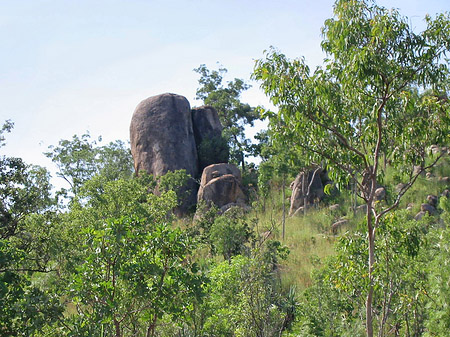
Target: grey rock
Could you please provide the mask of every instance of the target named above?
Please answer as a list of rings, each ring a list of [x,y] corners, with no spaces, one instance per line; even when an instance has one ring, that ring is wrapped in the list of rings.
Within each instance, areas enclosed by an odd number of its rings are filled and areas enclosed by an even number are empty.
[[[213,203],[220,208],[228,204],[234,204],[245,205],[246,199],[245,195],[243,192],[241,184],[241,177],[239,169],[233,165],[229,164],[218,164],[214,165],[211,165],[204,169],[201,180],[201,185],[197,197],[197,201],[204,200],[208,203]]]
[[[435,195],[430,195],[432,194],[428,195],[426,199],[428,204],[429,204],[434,207],[437,207],[438,199],[439,198]]]
[[[430,148],[432,153],[435,154],[440,154],[441,152],[441,148],[437,145],[432,145]]]
[[[385,199],[386,197],[386,191],[384,187],[380,187],[375,190],[375,194],[374,196],[376,201],[380,201]]]
[[[421,211],[415,215],[414,220],[418,221],[422,219],[426,214],[426,212],[422,211]]]
[[[363,214],[367,213],[367,206],[366,204],[362,204],[362,205],[357,206],[355,211],[357,212],[355,213],[365,213]]]
[[[295,217],[299,216],[303,216],[304,214],[305,206],[300,206],[291,216]],[[313,207],[313,205],[309,204],[306,205],[306,210],[307,210]]]
[[[437,212],[436,208],[431,205],[427,203],[423,203],[421,206],[421,211],[426,212],[430,215],[435,215]]]
[[[441,194],[441,196],[445,196],[446,198],[450,198],[450,190],[448,189],[444,190]]]
[[[333,204],[335,205],[331,205],[330,204],[329,209],[331,212],[335,212],[335,211],[339,210],[340,205],[338,204]]]
[[[348,220],[346,219],[341,219],[332,224],[331,229],[333,234],[336,234],[339,228],[348,223]]]
[[[197,155],[191,115],[191,111],[189,103],[185,97],[174,94],[167,93],[148,98],[142,101],[137,107],[132,118],[130,128],[130,134],[131,150],[134,160],[134,164],[136,172],[143,170],[156,176],[160,176],[170,171],[182,169],[186,169],[187,173],[195,177],[198,171],[197,164]]]
[[[217,164],[213,164],[206,167],[203,171],[201,178],[200,185],[204,186],[213,179],[225,175],[230,174],[235,176],[238,180],[240,184],[242,179],[241,176],[241,172],[235,165],[226,163],[219,163]]]
[[[438,180],[441,184],[442,183],[448,185],[450,184],[450,177],[446,176],[444,177],[439,177]]]
[[[406,184],[402,183],[400,183],[396,185],[394,189],[394,190],[397,194],[401,192],[406,186]]]
[[[319,168],[315,176],[314,174],[314,170],[307,172],[306,179],[306,185],[305,189],[307,190],[310,185],[310,193],[306,200],[308,204],[312,204],[318,200],[322,199],[324,196],[323,186],[321,178],[321,174],[323,173],[323,170]],[[304,202],[303,185],[303,178],[304,174],[303,172],[299,174],[291,185],[292,192],[291,197],[291,203],[290,208],[289,215],[293,215],[297,211],[299,207],[303,206]]]
[[[143,170],[155,176],[160,176],[170,171],[185,169],[188,174],[194,177],[198,175],[198,166],[197,153],[192,122],[190,105],[186,98],[177,94],[166,93],[145,99],[138,105],[133,114],[130,126],[130,132],[131,152],[134,159],[134,166],[137,173]],[[196,194],[196,185],[191,179],[188,188],[190,194],[182,208],[184,210],[195,204]]]
[[[204,106],[192,109],[192,118],[194,135],[197,149],[199,164],[199,170],[200,172],[209,165],[217,163],[228,162],[229,152],[228,146],[225,139],[222,138],[222,125],[221,125],[217,111],[211,106]]]
[[[413,169],[413,175],[418,175],[420,172],[420,175],[424,176],[425,174],[425,172],[421,166],[414,166]]]

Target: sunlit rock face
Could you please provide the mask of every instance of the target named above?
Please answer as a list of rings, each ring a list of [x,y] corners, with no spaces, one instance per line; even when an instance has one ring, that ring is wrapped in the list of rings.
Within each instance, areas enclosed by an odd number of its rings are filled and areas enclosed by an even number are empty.
[[[202,175],[197,198],[198,198],[199,203],[202,199],[208,203],[212,202],[219,208],[225,207],[228,205],[236,205],[245,206],[246,198],[242,188],[241,174],[238,168],[232,164],[221,163],[211,165],[205,168]]]
[[[174,94],[167,93],[148,98],[142,101],[137,107],[132,118],[130,128],[130,133],[131,151],[134,159],[134,163],[136,172],[143,170],[156,176],[163,175],[169,171],[184,169],[192,176],[196,176],[198,171],[197,162],[197,154],[192,122],[190,105],[186,98],[182,96]]]

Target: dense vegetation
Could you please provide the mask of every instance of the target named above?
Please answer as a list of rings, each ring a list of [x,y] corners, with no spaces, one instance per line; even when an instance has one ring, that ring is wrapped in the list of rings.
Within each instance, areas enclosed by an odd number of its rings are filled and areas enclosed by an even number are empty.
[[[450,330],[450,218],[449,181],[450,171],[448,151],[450,121],[448,61],[446,57],[450,47],[450,17],[427,18],[428,28],[420,34],[414,33],[400,13],[381,8],[367,1],[336,1],[335,17],[325,22],[323,47],[329,58],[312,73],[303,60],[290,60],[273,48],[257,63],[254,75],[278,109],[277,113],[258,109],[269,121],[269,128],[258,135],[259,144],[250,145],[243,128],[258,118],[256,109],[240,102],[240,94],[248,85],[238,78],[224,86],[221,78],[225,70],[211,71],[203,65],[195,70],[201,75],[197,96],[216,108],[225,127],[223,137],[230,147],[231,161],[241,167],[252,210],[233,208],[221,215],[216,208],[200,203],[196,217],[176,218],[171,213],[183,197],[181,188],[188,178],[184,171],[171,172],[161,177],[133,173],[132,158],[126,144],[118,141],[103,145],[86,134],[62,141],[44,154],[56,164],[59,176],[67,182],[69,188],[54,192],[47,169],[24,163],[21,158],[0,157],[0,336],[256,336],[446,336]],[[326,168],[334,183],[326,188],[327,196],[300,216],[287,218],[285,213],[289,182],[302,170],[312,170],[319,165]],[[413,219],[429,194],[439,197],[436,213]],[[4,146],[13,122],[5,121],[0,131],[0,147]],[[257,169],[244,160],[252,152],[263,160]],[[375,202],[376,187],[385,186],[386,198]],[[331,225],[342,218],[348,221],[341,227],[332,229]],[[363,203],[366,213],[357,211]]]

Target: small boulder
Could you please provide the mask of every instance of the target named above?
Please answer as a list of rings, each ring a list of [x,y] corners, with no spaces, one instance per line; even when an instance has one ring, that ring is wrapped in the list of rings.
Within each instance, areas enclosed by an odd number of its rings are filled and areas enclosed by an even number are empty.
[[[434,207],[437,207],[438,201],[438,197],[435,195],[428,195],[426,199],[428,204]]]
[[[340,206],[339,204],[333,204],[335,205],[331,205],[330,204],[329,209],[331,212],[335,212],[339,210]]]
[[[436,208],[431,205],[427,203],[423,203],[421,206],[421,211],[428,213],[430,215],[435,215],[437,212]]]
[[[236,205],[244,207],[246,201],[246,197],[242,189],[241,182],[241,175],[239,169],[235,166],[231,164],[214,164],[205,168],[202,175],[200,188],[198,192],[197,199],[199,201],[204,200],[208,203],[213,203],[220,208],[224,208],[221,212],[225,212],[229,208]]]
[[[400,183],[396,185],[394,189],[394,190],[398,195],[407,185],[408,184],[401,183]]]
[[[386,191],[384,187],[380,187],[375,190],[375,194],[374,196],[376,201],[380,201],[385,199],[386,197]]]
[[[441,196],[443,196],[447,198],[450,198],[450,190],[448,189],[444,190],[441,194]]]
[[[306,194],[306,204],[312,204],[324,197],[324,187],[322,183],[321,174],[323,174],[323,170],[319,168],[314,169],[306,173],[306,185],[307,186],[303,187],[303,182],[305,173],[303,172],[298,175],[291,185],[292,192],[291,197],[291,203],[290,208],[289,215],[294,215],[299,208],[304,205],[305,200],[305,196],[303,191],[305,188]],[[307,191],[309,187],[309,196]]]
[[[302,206],[298,208],[291,216],[296,217],[296,216],[300,216],[304,215],[305,207],[305,206]],[[309,204],[307,206],[306,204],[306,210],[310,209],[313,206]]]
[[[438,180],[441,184],[442,183],[448,185],[450,184],[450,177],[446,176],[444,177],[439,177]]]
[[[425,175],[425,171],[424,171],[422,166],[418,165],[420,166],[414,166],[413,169],[413,175],[419,175],[419,174],[423,176]]]
[[[362,205],[357,206],[355,210],[356,213],[365,213],[363,214],[367,213],[367,206],[366,204],[362,204]]]
[[[431,149],[432,154],[440,154],[441,152],[441,148],[437,145],[432,145],[430,149]]]
[[[414,220],[418,221],[422,219],[426,214],[426,212],[425,211],[421,211],[415,215]]]
[[[201,178],[200,185],[204,186],[208,183],[213,179],[229,174],[233,175],[237,178],[240,183],[241,181],[241,173],[239,169],[235,165],[226,163],[221,163],[217,164],[213,164],[206,167],[203,171]]]
[[[331,229],[333,234],[337,234],[338,229],[349,222],[348,221],[347,219],[341,219],[332,224]]]

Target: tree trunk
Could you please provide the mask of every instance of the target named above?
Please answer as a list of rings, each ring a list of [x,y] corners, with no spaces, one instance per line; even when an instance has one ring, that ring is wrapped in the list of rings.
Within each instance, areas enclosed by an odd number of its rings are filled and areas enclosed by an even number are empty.
[[[307,192],[306,188],[307,180],[307,173],[306,169],[303,173],[302,189],[303,199],[303,208],[304,214],[306,217],[307,199]]]
[[[282,199],[283,197],[282,204],[283,211],[282,214],[282,239],[284,242],[285,236],[285,218],[286,220],[285,209],[286,209],[285,204],[286,199],[285,192],[285,182],[286,178],[284,173],[283,175],[282,186]]]
[[[120,324],[117,320],[118,319],[114,318],[115,334],[116,337],[121,337],[121,333]]]
[[[366,327],[367,337],[373,337],[373,311],[372,307],[373,301],[373,269],[375,261],[375,232],[374,230],[372,210],[373,206],[373,196],[375,188],[374,189],[375,184],[372,185],[371,196],[367,203],[367,219],[368,241],[368,251],[369,255],[368,264],[368,268],[369,286],[366,303]]]

